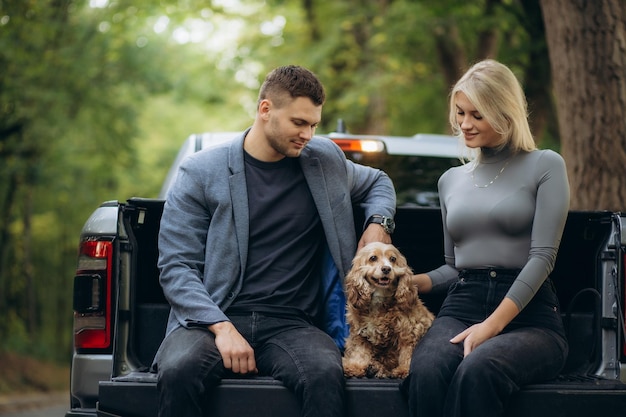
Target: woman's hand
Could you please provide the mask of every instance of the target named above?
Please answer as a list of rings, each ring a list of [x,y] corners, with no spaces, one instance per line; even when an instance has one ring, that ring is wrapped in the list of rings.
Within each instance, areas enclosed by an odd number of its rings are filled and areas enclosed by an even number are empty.
[[[451,339],[450,342],[455,344],[463,342],[464,350],[464,358],[476,348],[487,340],[497,335],[500,332],[486,321],[483,322],[473,325],[468,328]]]
[[[426,274],[422,273],[423,274],[416,274],[411,277],[411,282],[418,288],[418,292],[424,294],[430,292],[432,288],[432,281],[430,277]]]
[[[516,304],[506,296],[496,309],[485,321],[471,326],[451,339],[450,342],[455,344],[463,342],[464,346],[464,357],[471,353],[476,348],[489,339],[497,335],[519,314],[519,310]]]

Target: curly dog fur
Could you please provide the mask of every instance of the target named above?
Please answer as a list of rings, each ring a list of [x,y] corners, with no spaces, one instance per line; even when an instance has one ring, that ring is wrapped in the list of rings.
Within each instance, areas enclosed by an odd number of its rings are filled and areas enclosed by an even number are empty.
[[[347,377],[405,378],[408,374],[411,357],[415,346],[431,325],[434,317],[419,298],[417,287],[410,282],[412,272],[405,258],[395,246],[378,242],[368,244],[357,253],[345,281],[347,297],[347,319],[350,329],[346,343],[343,361],[344,372]]]

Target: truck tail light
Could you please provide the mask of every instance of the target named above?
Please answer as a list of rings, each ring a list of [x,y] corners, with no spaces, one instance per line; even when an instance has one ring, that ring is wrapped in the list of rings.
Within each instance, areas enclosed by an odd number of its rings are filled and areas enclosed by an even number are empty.
[[[94,240],[81,241],[77,269],[74,279],[74,297],[73,301],[74,317],[74,342],[76,350],[93,349],[109,349],[111,345],[111,315],[112,267],[113,245],[112,241]]]
[[[379,153],[385,151],[385,146],[383,142],[378,140],[365,140],[345,138],[331,138],[344,152],[356,152]]]

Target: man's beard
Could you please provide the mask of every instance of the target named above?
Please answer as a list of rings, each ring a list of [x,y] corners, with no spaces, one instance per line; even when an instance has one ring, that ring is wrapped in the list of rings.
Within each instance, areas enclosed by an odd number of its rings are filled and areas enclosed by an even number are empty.
[[[295,158],[300,156],[302,149],[297,149],[293,148],[291,140],[287,139],[279,133],[277,133],[281,130],[277,127],[277,123],[274,121],[270,121],[270,130],[267,135],[267,139],[270,146],[278,153],[286,157]]]

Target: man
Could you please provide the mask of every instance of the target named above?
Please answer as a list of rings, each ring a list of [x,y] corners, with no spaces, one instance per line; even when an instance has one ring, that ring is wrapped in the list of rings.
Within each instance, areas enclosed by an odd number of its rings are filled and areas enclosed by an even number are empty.
[[[391,218],[395,212],[395,192],[391,181],[382,171],[348,162],[341,150],[330,140],[312,137],[320,119],[325,96],[323,85],[313,73],[299,66],[284,66],[270,72],[260,90],[256,118],[251,128],[237,139],[191,156],[182,165],[165,204],[159,239],[161,284],[171,307],[166,336],[156,356],[154,367],[158,374],[160,416],[201,416],[208,393],[226,373],[270,375],[283,382],[299,399],[304,417],[342,416],[344,411],[344,384],[340,349],[330,336],[319,328],[329,321],[343,320],[342,311],[331,311],[326,305],[333,286],[321,277],[328,276],[328,263],[337,270],[335,276],[344,277],[357,250],[352,204],[362,204],[368,220],[358,246],[374,241],[390,242],[389,229],[380,226],[381,217]]]

